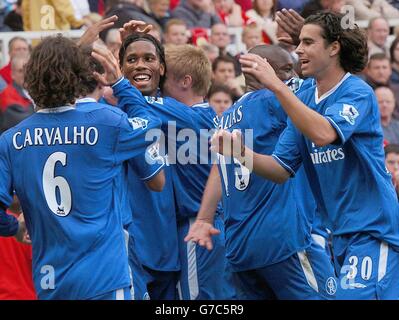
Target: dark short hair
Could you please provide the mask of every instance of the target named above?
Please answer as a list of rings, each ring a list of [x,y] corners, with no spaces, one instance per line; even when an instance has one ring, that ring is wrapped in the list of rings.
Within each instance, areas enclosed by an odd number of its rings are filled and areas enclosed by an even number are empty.
[[[385,158],[389,153],[394,153],[399,154],[399,145],[397,144],[389,144],[384,147]]]
[[[10,49],[16,40],[17,41],[21,41],[25,42],[29,47],[29,43],[27,39],[23,37],[18,36],[14,36],[16,37],[11,38],[9,42],[8,43],[8,47],[9,51]]]
[[[386,53],[376,53],[372,55],[371,55],[368,62],[368,66],[370,66],[371,62],[376,60],[378,61],[387,60],[389,63],[389,58],[384,54]]]
[[[231,57],[226,55],[221,55],[223,56],[219,56],[213,61],[212,66],[212,71],[214,72],[217,68],[220,62],[228,63],[232,63],[234,67],[235,66],[235,62],[234,58]]]
[[[346,72],[355,73],[361,72],[366,67],[368,58],[368,54],[367,37],[364,31],[363,31],[356,25],[352,28],[343,28],[341,22],[344,17],[344,15],[328,11],[323,11],[307,17],[304,24],[312,24],[317,25],[323,29],[322,36],[328,45],[336,41],[340,43],[341,49],[339,53],[339,61],[341,66]]]
[[[391,61],[393,63],[399,63],[399,61],[395,61],[394,53],[395,49],[397,46],[399,42],[399,36],[397,36],[393,41],[390,47],[390,51]]]
[[[233,102],[234,100],[234,94],[230,87],[222,83],[217,82],[213,82],[207,94],[207,99],[209,100],[211,96],[219,92],[223,92],[230,96]]]
[[[165,69],[164,75],[161,75],[160,80],[159,87],[162,89],[165,80],[166,70],[166,61],[164,48],[162,44],[156,38],[149,34],[137,32],[128,36],[122,43],[119,52],[119,63],[122,68],[124,58],[126,51],[130,44],[139,41],[145,41],[149,42],[153,44],[156,50],[156,52],[161,64],[164,65],[164,71]]]

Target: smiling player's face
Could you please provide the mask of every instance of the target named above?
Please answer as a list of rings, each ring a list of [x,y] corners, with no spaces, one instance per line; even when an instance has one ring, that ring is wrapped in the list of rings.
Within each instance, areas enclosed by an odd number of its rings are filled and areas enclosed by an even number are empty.
[[[127,49],[124,58],[122,66],[122,71],[124,74],[133,85],[145,95],[152,96],[156,95],[157,90],[159,86],[160,77],[164,75],[164,66],[161,64],[154,45],[148,41],[137,41],[130,44]]]
[[[306,77],[314,77],[316,78],[323,75],[323,72],[330,63],[332,58],[330,54],[331,50],[330,45],[327,46],[325,40],[322,35],[322,29],[319,25],[307,24],[302,28],[300,35],[300,44],[296,49],[301,65],[302,74]]]

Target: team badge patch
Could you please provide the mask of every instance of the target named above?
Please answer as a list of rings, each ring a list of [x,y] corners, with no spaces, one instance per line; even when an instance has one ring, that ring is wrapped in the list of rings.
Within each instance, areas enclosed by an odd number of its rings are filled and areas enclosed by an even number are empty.
[[[343,108],[342,111],[339,112],[339,115],[352,125],[356,124],[355,123],[355,119],[359,116],[359,113],[355,107],[351,105],[345,104],[343,104]]]
[[[156,103],[163,104],[163,98],[161,97],[155,97],[149,96],[145,96],[145,100],[146,99],[148,103],[152,104]]]
[[[329,277],[326,282],[325,286],[326,292],[330,295],[335,295],[337,289],[337,285],[336,281],[333,277]]]
[[[130,118],[128,119],[134,130],[141,128],[142,130],[146,129],[148,124],[148,120],[142,118],[136,117],[132,118]]]

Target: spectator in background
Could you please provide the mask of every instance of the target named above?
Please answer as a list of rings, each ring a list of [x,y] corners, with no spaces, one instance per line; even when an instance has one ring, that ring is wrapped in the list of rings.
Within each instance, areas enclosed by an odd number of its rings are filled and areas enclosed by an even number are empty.
[[[368,20],[379,17],[383,17],[388,19],[393,18],[399,18],[399,10],[394,7],[385,0],[346,0],[346,4],[354,7],[355,11],[355,18],[361,20]]]
[[[399,199],[399,145],[397,144],[389,144],[384,147],[385,159],[385,163],[386,167],[391,174],[392,176],[392,181],[395,188],[397,194]]]
[[[345,3],[345,0],[310,0],[305,6],[301,14],[304,18],[306,18],[311,15],[320,11],[325,10],[331,10],[331,11],[339,13],[341,8]]]
[[[216,45],[219,49],[219,55],[223,55],[227,54],[227,47],[230,45],[231,41],[227,26],[222,23],[218,23],[213,25],[211,29],[210,34],[209,42],[212,44]]]
[[[396,104],[393,115],[394,118],[399,120],[399,84],[394,83],[390,82],[391,77],[392,73],[392,68],[389,59],[382,53],[373,54],[369,59],[367,67],[365,71],[366,76],[365,81],[374,89],[379,86],[388,86],[393,92],[395,96]]]
[[[253,47],[257,45],[263,44],[262,31],[256,24],[249,24],[243,28],[242,37],[242,41],[244,44],[246,48],[246,52]]]
[[[117,15],[119,19],[114,23],[113,28],[123,28],[123,25],[131,20],[138,20],[143,21],[154,26],[154,29],[157,25],[159,27],[157,22],[151,17],[146,12],[143,7],[143,2],[140,0],[106,0],[106,7],[105,18],[112,17],[110,16]],[[109,29],[101,32],[100,37],[104,42]]]
[[[390,78],[392,73],[392,69],[390,63],[390,61],[386,55],[382,53],[377,53],[372,55],[369,59],[367,66],[365,70],[366,78],[366,82],[374,89],[379,86],[383,85],[388,86]]]
[[[149,15],[160,25],[163,30],[165,30],[165,26],[169,19],[170,19],[170,15],[169,10],[170,0],[147,0],[148,7],[149,11]]]
[[[105,44],[110,51],[112,52],[114,56],[118,59],[119,54],[119,50],[122,43],[121,36],[119,30],[120,29],[113,28],[108,31],[105,41]]]
[[[189,39],[189,32],[186,25],[184,21],[179,19],[170,19],[166,24],[164,30],[164,43],[167,44],[171,44],[178,45],[187,44]]]
[[[23,31],[22,10],[21,3],[22,5],[22,0],[18,0],[15,5],[15,9],[10,12],[7,15],[4,19],[4,25],[8,26],[11,30],[12,31]]]
[[[227,56],[219,56],[213,61],[212,66],[212,74],[213,72],[212,78],[213,82],[226,84],[232,91],[234,96],[234,101],[240,98],[244,93],[244,88],[245,84],[241,81],[240,77],[236,77],[234,68],[236,61],[234,58]]]
[[[392,68],[391,83],[395,84],[399,84],[399,36],[394,39],[390,48],[391,66]]]
[[[209,0],[186,0],[178,5],[174,10],[171,15],[173,18],[177,18],[185,21],[189,29],[196,28],[204,28],[209,29],[215,24],[221,22],[220,18],[214,13],[212,11],[209,5]]]
[[[25,38],[19,37],[18,36],[13,38],[9,41],[8,47],[9,49],[9,54],[10,62],[2,68],[0,70],[0,76],[7,84],[11,84],[12,82],[11,71],[11,61],[15,56],[29,53],[29,46],[28,42]]]
[[[216,45],[219,49],[219,56],[228,56],[234,59],[234,56],[229,52],[228,51],[228,46],[230,45],[231,41],[229,33],[227,26],[221,23],[216,23],[218,24],[213,25],[211,29],[210,40],[209,38],[211,44]],[[238,61],[234,60],[234,65],[235,75],[237,76],[241,74],[241,70],[240,65]]]
[[[84,20],[85,24],[89,26],[93,24],[93,23],[90,18],[90,14],[91,14],[89,5],[88,0],[72,0],[70,1],[74,10],[74,14],[76,19],[79,20]]]
[[[245,23],[247,19],[245,13],[242,9],[238,4],[234,3],[234,0],[213,0],[216,12],[220,18],[227,26],[232,27],[242,27]]]
[[[75,12],[70,0],[23,0],[22,5],[22,12],[24,31],[38,31],[61,30],[80,29],[86,22],[82,19],[76,19]]]
[[[37,300],[32,277],[32,249],[31,245],[20,243],[13,237],[0,237],[0,300]],[[14,194],[14,200],[7,211],[7,213],[17,218],[21,213],[21,208],[17,198]]]
[[[231,89],[227,85],[219,83],[213,83],[210,88],[207,95],[207,99],[210,105],[214,110],[219,118],[223,113],[223,112],[229,108],[233,103],[234,95]]]
[[[243,11],[246,12],[251,9],[252,9],[252,0],[235,0],[235,3],[239,4]]]
[[[275,44],[278,42],[276,34],[277,30],[277,24],[274,19],[277,6],[277,0],[253,0],[253,9],[246,12],[247,17],[249,23],[253,22],[257,24],[262,30],[263,34],[263,39],[266,44]]]
[[[207,42],[205,42],[203,43],[198,45],[205,53],[208,58],[212,64],[219,55],[219,51],[218,47],[214,45]]]
[[[393,93],[390,88],[385,86],[375,88],[375,94],[377,99],[380,112],[381,119],[381,123],[384,135],[384,139],[390,143],[399,144],[399,120],[393,119],[392,115],[395,107],[395,98]]]
[[[367,28],[368,41],[369,57],[376,53],[383,53],[388,57],[390,56],[389,47],[388,41],[387,41],[389,33],[389,24],[385,18],[377,17],[379,18],[374,18],[369,21],[368,30]]]
[[[102,16],[104,15],[105,7],[104,2],[106,1],[104,0],[88,0],[90,9],[90,12],[94,12],[97,13]]]
[[[147,33],[149,34],[156,38],[159,42],[162,42],[163,34],[162,28],[157,24],[155,24],[151,30]]]
[[[20,55],[12,58],[11,63],[11,74],[13,82],[6,87],[0,94],[0,107],[1,113],[0,132],[3,132],[14,126],[24,119],[31,115],[34,111],[33,105],[27,93],[23,87],[24,83],[24,66],[27,62],[29,57],[28,55]]]

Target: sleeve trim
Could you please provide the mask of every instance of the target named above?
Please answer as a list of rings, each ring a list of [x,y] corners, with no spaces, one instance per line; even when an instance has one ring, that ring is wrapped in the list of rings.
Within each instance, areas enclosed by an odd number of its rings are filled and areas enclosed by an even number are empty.
[[[125,79],[123,76],[115,82],[111,87],[112,88],[114,88],[116,86]]]
[[[290,173],[291,177],[294,177],[295,175],[295,171],[288,165],[281,160],[277,155],[273,154],[272,153],[272,157],[289,173]]]
[[[143,181],[146,181],[150,179],[156,175],[160,170],[164,168],[165,164],[165,162],[163,158],[162,157],[163,161],[162,164],[152,173],[148,176],[144,178],[139,178]]]
[[[342,143],[344,143],[346,141],[345,137],[343,133],[339,127],[336,123],[331,117],[327,116],[325,116],[325,117],[335,129],[336,130],[338,135],[340,138]]]

